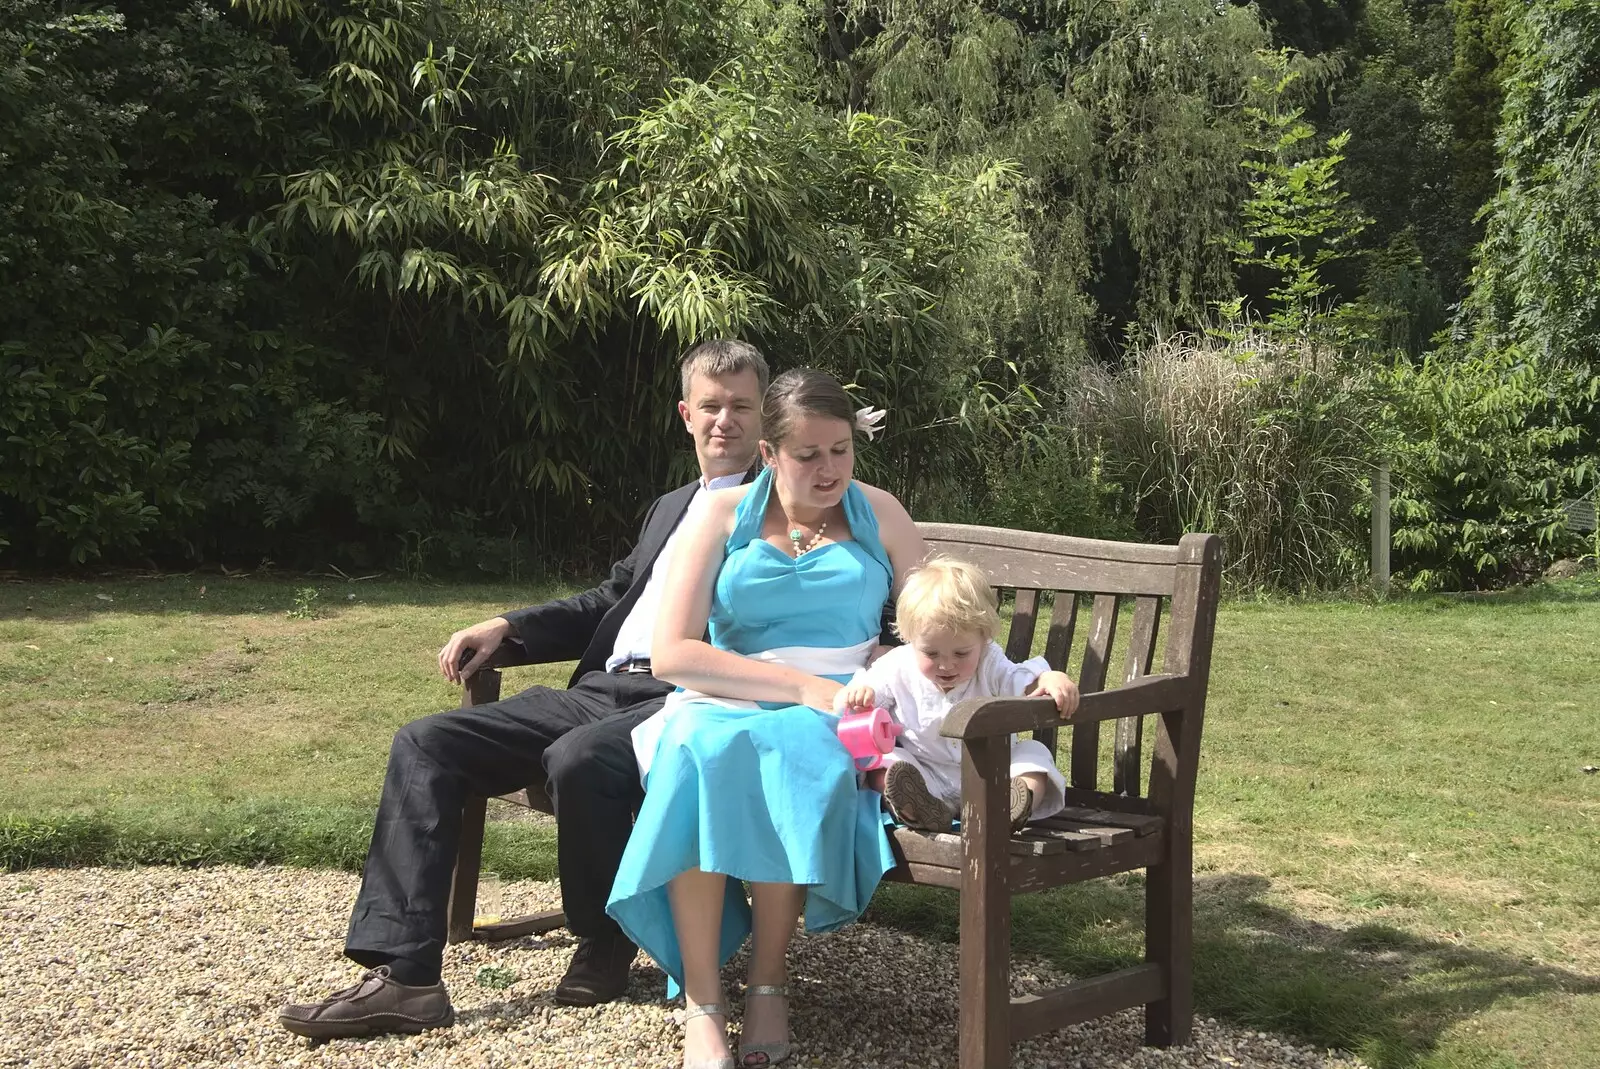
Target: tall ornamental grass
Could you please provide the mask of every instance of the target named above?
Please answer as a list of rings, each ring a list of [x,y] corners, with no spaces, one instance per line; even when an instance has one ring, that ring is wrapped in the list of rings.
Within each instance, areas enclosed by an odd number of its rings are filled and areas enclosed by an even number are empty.
[[[1121,484],[1142,537],[1169,542],[1190,531],[1213,531],[1225,538],[1227,578],[1240,588],[1323,589],[1345,585],[1360,573],[1370,522],[1368,499],[1373,452],[1365,376],[1339,367],[1327,351],[1247,332],[1230,340],[1174,335],[1137,348],[1121,369],[1084,368],[1076,427],[1102,460],[1107,477]]]

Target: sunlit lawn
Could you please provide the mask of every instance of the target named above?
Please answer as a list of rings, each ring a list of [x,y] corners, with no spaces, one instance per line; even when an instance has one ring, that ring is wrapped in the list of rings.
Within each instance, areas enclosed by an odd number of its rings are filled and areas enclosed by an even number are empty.
[[[1593,651],[1600,633],[1600,587],[1591,579],[1514,597],[1405,599],[1380,606],[1347,602],[1226,604],[1220,619],[1197,811],[1197,988],[1201,1011],[1361,1052],[1378,1066],[1600,1066],[1600,777],[1580,770],[1600,763],[1600,674]],[[69,860],[283,860],[351,866],[359,862],[389,739],[396,726],[460,700],[433,671],[433,654],[450,630],[550,592],[525,588],[188,576],[96,582],[12,581],[0,588],[0,857],[10,864]],[[1018,904],[1017,943],[1072,968],[1098,969],[1138,954],[1141,908],[1137,878],[1078,887]],[[934,891],[896,887],[879,892],[876,920],[954,935],[954,898]],[[490,842],[490,864],[506,873],[553,874],[547,831],[502,824]],[[564,666],[521,671],[512,685],[564,682]],[[290,616],[304,587],[319,589],[309,611]]]

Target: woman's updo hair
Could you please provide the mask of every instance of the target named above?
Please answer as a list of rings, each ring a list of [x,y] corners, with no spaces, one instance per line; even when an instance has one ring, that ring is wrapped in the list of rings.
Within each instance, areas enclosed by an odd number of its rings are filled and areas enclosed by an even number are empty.
[[[846,390],[832,375],[812,368],[797,368],[783,373],[773,379],[764,396],[762,408],[763,437],[775,450],[791,432],[795,423],[806,416],[820,416],[842,420],[855,429],[856,405]]]

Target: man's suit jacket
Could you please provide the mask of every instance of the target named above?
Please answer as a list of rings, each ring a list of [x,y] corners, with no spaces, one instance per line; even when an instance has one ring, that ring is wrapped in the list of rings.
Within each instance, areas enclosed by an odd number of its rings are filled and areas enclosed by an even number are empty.
[[[613,564],[609,577],[598,586],[569,597],[504,614],[532,660],[538,663],[575,659],[579,661],[567,685],[571,686],[590,671],[603,670],[614,648],[620,628],[646,586],[653,567],[667,541],[683,517],[700,484],[697,480],[657,498],[647,512],[639,539],[630,555]]]

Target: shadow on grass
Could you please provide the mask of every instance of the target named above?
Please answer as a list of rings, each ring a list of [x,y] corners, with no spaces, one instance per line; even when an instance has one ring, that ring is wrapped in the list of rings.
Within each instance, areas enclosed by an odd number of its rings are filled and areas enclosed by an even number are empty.
[[[1600,993],[1600,978],[1529,962],[1505,954],[1424,938],[1380,922],[1337,927],[1308,919],[1264,900],[1271,881],[1256,874],[1199,875],[1196,880],[1194,974],[1197,1011],[1252,1028],[1288,1034],[1307,1044],[1353,1051],[1377,1069],[1402,1069],[1425,1065],[1449,1028],[1501,1002],[1541,995]],[[1135,964],[1143,954],[1143,878],[1135,874],[1018,898],[1013,904],[1013,950],[1020,955],[1040,958],[1073,975],[1090,976]],[[935,938],[957,940],[956,896],[936,889],[886,885],[874,900],[868,919]]]
[[[590,584],[580,581],[566,582],[545,578],[519,583],[496,582],[444,583],[382,579],[356,583],[315,576],[233,577],[192,575],[139,578],[10,580],[0,585],[0,617],[13,620],[32,619],[63,623],[81,623],[96,617],[133,614],[148,615],[188,614],[229,615],[256,613],[313,618],[335,618],[349,607],[383,605],[413,607],[454,606],[466,601],[486,601],[501,611],[529,606],[582,589]]]

